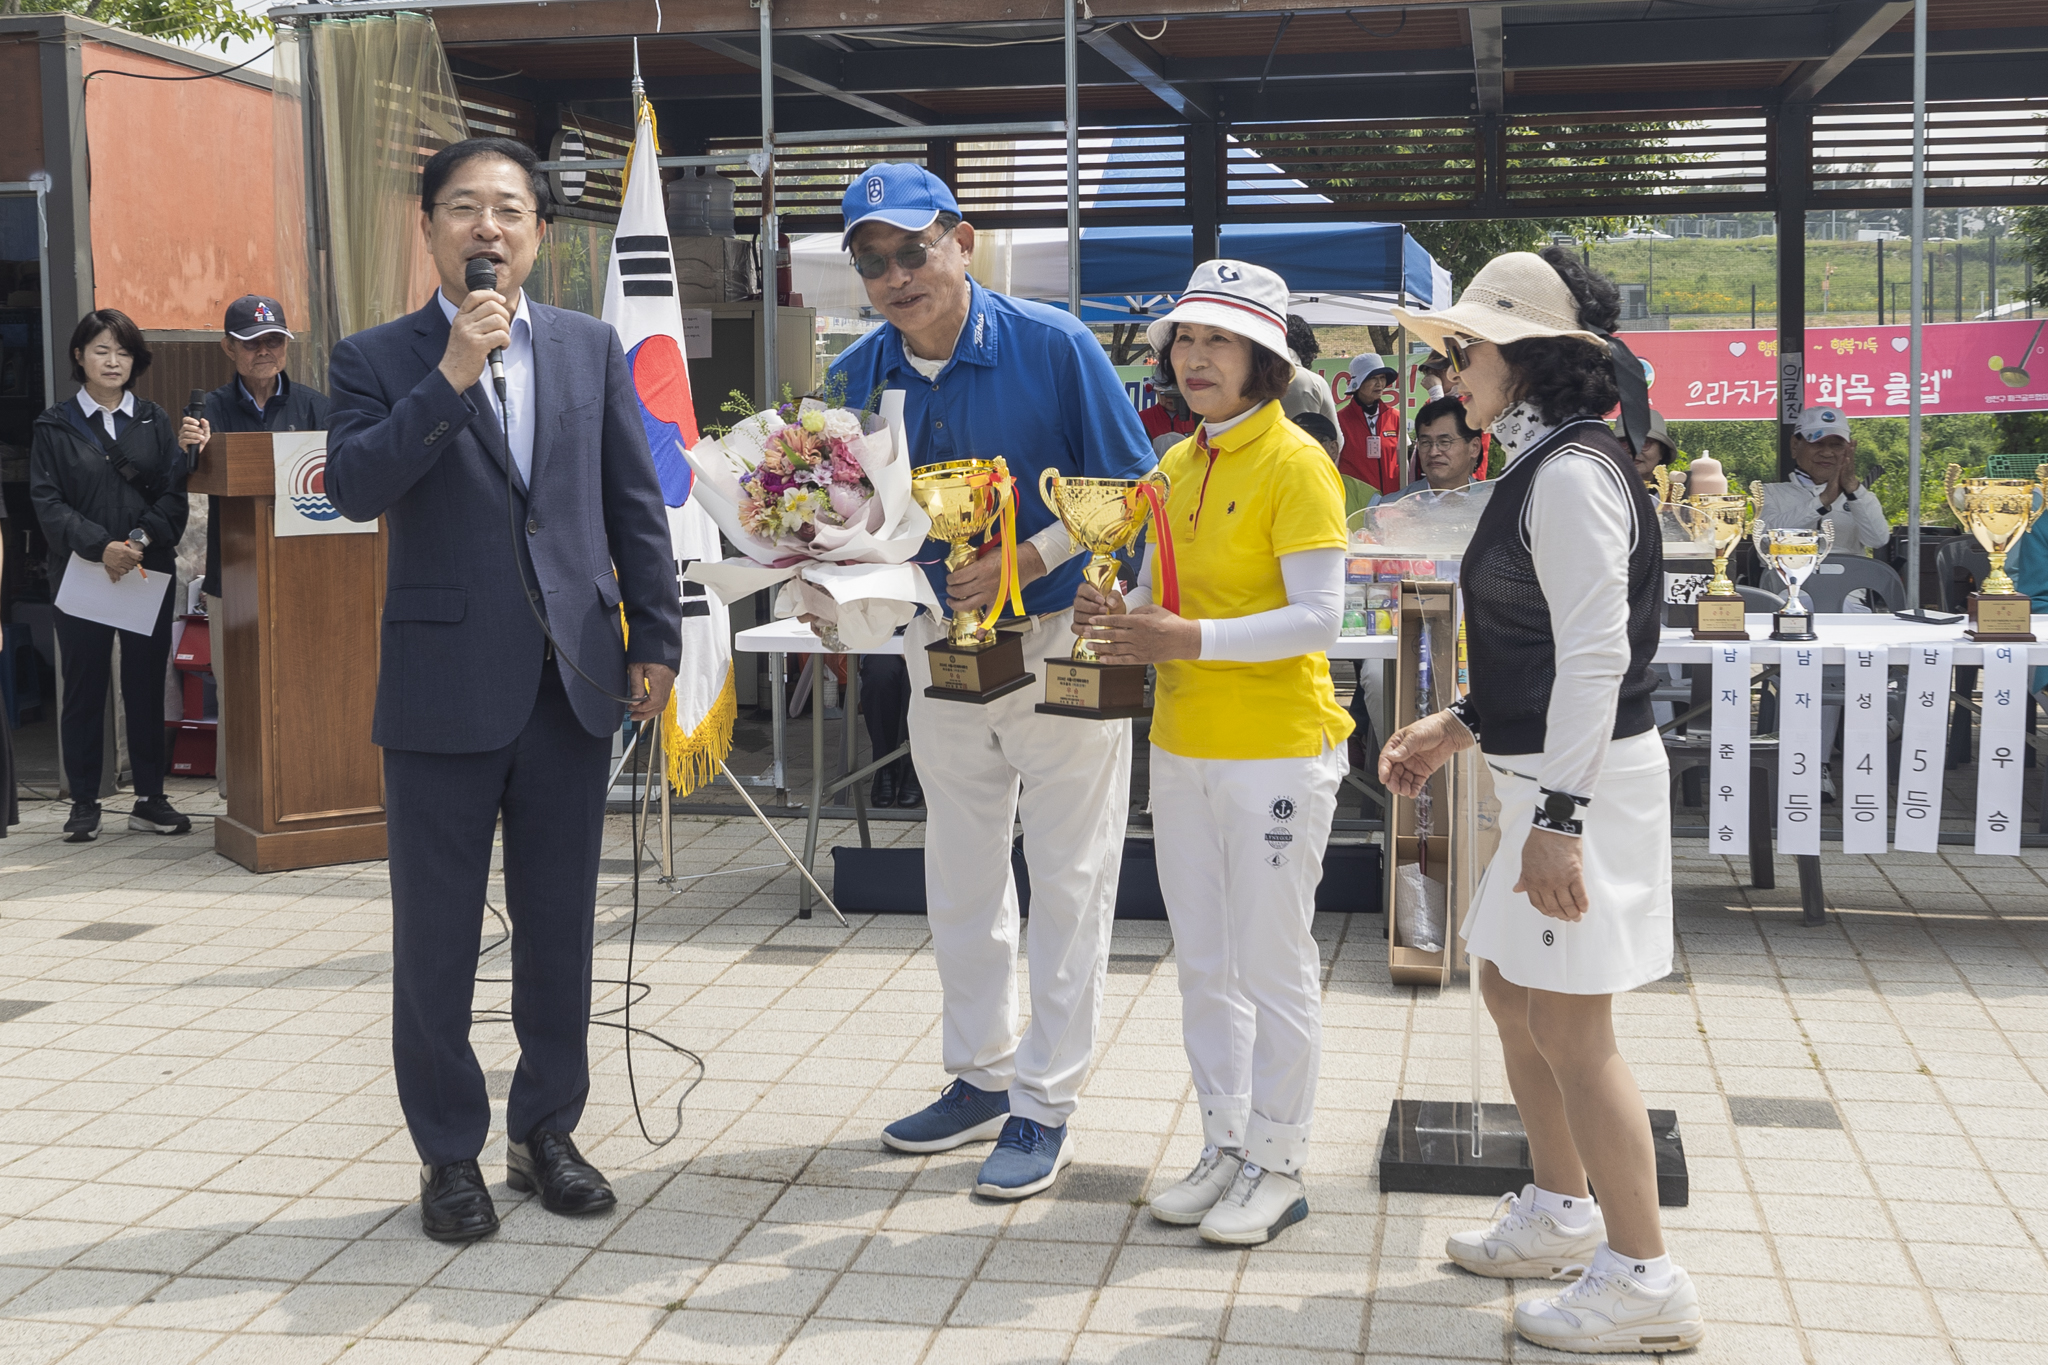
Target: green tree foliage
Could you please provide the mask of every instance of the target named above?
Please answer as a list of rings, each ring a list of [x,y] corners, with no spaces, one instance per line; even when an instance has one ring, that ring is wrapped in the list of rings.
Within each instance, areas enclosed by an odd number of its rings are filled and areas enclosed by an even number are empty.
[[[2034,206],[2014,211],[2011,241],[2015,256],[2032,267],[2031,300],[2038,309],[2048,308],[2048,207]],[[1997,420],[2004,442],[2004,452],[2014,454],[2048,452],[2048,413],[2003,413]]]
[[[253,39],[272,31],[268,19],[243,12],[230,0],[0,0],[0,14],[67,12],[159,39],[218,43],[224,50],[232,39]]]

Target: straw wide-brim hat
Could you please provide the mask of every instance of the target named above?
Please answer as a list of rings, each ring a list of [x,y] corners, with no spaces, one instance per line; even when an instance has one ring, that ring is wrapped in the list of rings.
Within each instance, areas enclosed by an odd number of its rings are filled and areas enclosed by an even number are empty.
[[[1274,271],[1248,262],[1218,259],[1197,266],[1186,289],[1171,312],[1147,325],[1147,340],[1157,354],[1166,355],[1177,322],[1208,324],[1237,334],[1292,363],[1286,337],[1288,290],[1284,279]]]
[[[1413,311],[1397,306],[1391,310],[1398,322],[1437,352],[1443,352],[1445,336],[1500,344],[1545,337],[1572,337],[1606,348],[1605,340],[1581,324],[1573,294],[1558,273],[1536,253],[1514,252],[1496,257],[1481,268],[1452,307],[1435,311]]]

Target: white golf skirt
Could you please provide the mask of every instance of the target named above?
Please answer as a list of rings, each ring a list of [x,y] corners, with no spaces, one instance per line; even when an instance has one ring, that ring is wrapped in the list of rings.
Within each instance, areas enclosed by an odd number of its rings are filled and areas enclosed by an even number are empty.
[[[1576,924],[1544,916],[1515,887],[1538,798],[1537,755],[1487,756],[1499,801],[1502,839],[1478,886],[1463,932],[1468,953],[1492,962],[1506,980],[1525,988],[1584,995],[1621,993],[1671,974],[1673,942],[1668,758],[1655,729],[1612,743],[1589,805],[1583,809],[1583,874],[1590,908]]]

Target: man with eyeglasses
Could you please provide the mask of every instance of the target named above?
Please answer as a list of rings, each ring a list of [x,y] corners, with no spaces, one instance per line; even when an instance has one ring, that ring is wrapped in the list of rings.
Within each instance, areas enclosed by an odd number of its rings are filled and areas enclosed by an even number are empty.
[[[1375,497],[1373,505],[1392,502],[1424,490],[1446,491],[1471,486],[1483,459],[1487,436],[1471,429],[1465,421],[1465,406],[1460,398],[1444,396],[1425,405],[1417,412],[1415,453],[1422,475],[1393,493]]]
[[[927,645],[940,638],[944,623],[922,614],[907,627],[903,646],[912,682],[909,728],[930,811],[924,845],[927,909],[943,994],[943,1067],[954,1079],[937,1102],[884,1128],[882,1140],[897,1151],[934,1152],[996,1138],[974,1188],[984,1196],[1016,1200],[1048,1188],[1076,1151],[1069,1124],[1090,1061],[1099,1013],[1127,814],[1131,725],[1038,714],[1035,686],[979,706],[930,698]],[[1066,312],[988,291],[967,271],[976,237],[945,182],[917,165],[884,163],[863,170],[844,194],[844,244],[884,323],[833,362],[832,378],[857,405],[878,389],[902,389],[913,464],[1001,456],[1019,485],[1018,527],[1026,660],[1068,656],[1081,564],[1061,523],[1036,491],[1043,467],[1069,477],[1136,478],[1156,464],[1142,424],[1097,339]],[[933,541],[920,557],[952,612],[986,611],[995,598],[1000,568],[995,553],[947,576],[944,545]],[[1017,990],[1018,898],[1011,872],[1012,827],[1021,816],[1030,883],[1030,1026],[1019,1037]]]
[[[502,827],[504,908],[510,921],[510,1014],[519,1049],[506,1103],[506,1183],[556,1214],[599,1214],[616,1206],[614,1190],[572,1141],[591,1087],[587,1053],[596,886],[611,746],[626,714],[643,723],[661,715],[680,659],[681,598],[661,491],[618,335],[606,322],[532,301],[522,291],[544,236],[548,186],[531,149],[507,138],[455,142],[422,168],[421,228],[440,287],[418,312],[343,339],[331,356],[333,404],[325,490],[349,520],[386,519],[388,555],[373,741],[383,748],[394,952],[392,1038],[398,1098],[419,1157],[422,1228],[434,1240],[467,1243],[496,1231],[499,1219],[477,1160],[489,1135],[493,1106],[469,1034],[484,905],[499,898],[490,885],[495,837]],[[468,268],[486,262],[492,287],[471,288]],[[502,388],[486,367],[495,350],[505,352]]]
[[[235,368],[235,378],[206,395],[203,419],[182,418],[179,441],[186,450],[202,444],[210,433],[319,431],[327,427],[329,400],[320,390],[292,381],[285,371],[290,334],[282,305],[274,298],[249,293],[228,305],[221,348]],[[217,699],[216,754],[225,755],[228,708],[228,686],[219,529],[219,498],[208,496],[205,532],[205,566],[203,588],[210,628],[211,659]],[[216,759],[216,789],[225,796],[225,765]]]

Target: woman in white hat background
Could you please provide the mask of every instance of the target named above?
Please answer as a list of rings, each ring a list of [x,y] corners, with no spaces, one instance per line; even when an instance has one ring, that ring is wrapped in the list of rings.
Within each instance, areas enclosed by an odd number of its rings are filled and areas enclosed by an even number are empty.
[[[1503,1278],[1549,1277],[1584,1268],[1569,1289],[1516,1307],[1516,1330],[1538,1344],[1573,1351],[1673,1351],[1694,1346],[1704,1334],[1697,1296],[1685,1271],[1670,1264],[1659,1221],[1653,1142],[1643,1099],[1613,1036],[1612,996],[1669,975],[1672,959],[1668,767],[1651,708],[1649,671],[1658,636],[1662,557],[1657,521],[1634,467],[1633,448],[1648,432],[1648,408],[1639,363],[1606,333],[1618,316],[1618,291],[1565,250],[1501,255],[1481,270],[1452,309],[1396,315],[1450,362],[1474,426],[1490,426],[1507,461],[1461,565],[1471,689],[1456,705],[1395,732],[1381,753],[1380,776],[1393,790],[1412,795],[1454,751],[1478,743],[1501,799],[1501,842],[1477,890],[1463,931],[1501,1040],[1511,1088],[1527,1133],[1535,1183],[1501,1198],[1492,1226],[1451,1236],[1446,1254],[1471,1272]],[[1625,436],[1610,433],[1602,417],[1620,403]]]
[[[1153,553],[1125,612],[1085,586],[1076,600],[1076,626],[1106,662],[1158,665],[1149,768],[1159,877],[1172,928],[1183,1007],[1183,1034],[1203,1121],[1204,1148],[1190,1175],[1151,1199],[1152,1216],[1170,1224],[1199,1224],[1202,1238],[1225,1244],[1260,1244],[1308,1214],[1304,1181],[1320,1056],[1320,961],[1312,930],[1314,901],[1352,724],[1335,700],[1325,651],[1336,641],[1341,614],[1345,528],[1340,478],[1323,448],[1284,417],[1281,400],[1294,374],[1285,332],[1286,284],[1276,273],[1247,263],[1219,259],[1199,266],[1175,309],[1150,327],[1149,340],[1202,427],[1161,459],[1171,487],[1165,508],[1177,570],[1177,607]]]

